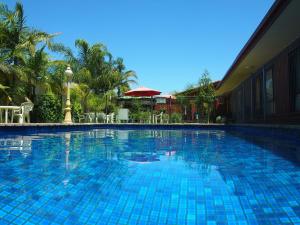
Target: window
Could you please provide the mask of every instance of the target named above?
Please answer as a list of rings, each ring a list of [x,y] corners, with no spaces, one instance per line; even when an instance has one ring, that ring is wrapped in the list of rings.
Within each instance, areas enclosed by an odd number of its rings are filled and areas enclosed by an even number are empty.
[[[266,101],[266,114],[273,114],[275,112],[274,105],[274,100],[273,83],[273,69],[268,69],[266,72],[265,79],[265,83]]]
[[[242,112],[243,108],[242,107],[243,98],[242,97],[242,86],[237,92],[237,120],[240,121],[242,120],[242,115],[243,117]]]
[[[261,80],[262,74],[259,74],[254,80],[254,111],[256,115],[261,115],[262,113],[262,84]]]
[[[300,48],[299,48],[295,50],[289,55],[289,66],[291,82],[291,91],[292,105],[293,111],[300,111]]]

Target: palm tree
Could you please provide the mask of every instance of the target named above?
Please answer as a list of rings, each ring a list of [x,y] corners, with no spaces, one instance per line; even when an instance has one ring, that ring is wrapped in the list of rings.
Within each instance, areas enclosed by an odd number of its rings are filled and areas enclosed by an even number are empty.
[[[117,58],[114,63],[115,65],[115,76],[116,81],[115,85],[117,89],[117,93],[118,97],[120,97],[122,93],[127,92],[125,91],[129,90],[129,85],[132,84],[136,84],[137,75],[136,75],[135,71],[131,70],[127,71],[124,71],[126,67],[125,66],[122,58]]]
[[[32,55],[30,53],[30,55],[26,61],[25,65],[27,72],[27,82],[28,86],[27,95],[33,102],[35,100],[36,92],[36,86],[40,83],[41,85],[48,84],[45,82],[41,83],[42,79],[46,77],[46,73],[49,66],[49,58],[48,54],[44,52],[44,50],[46,46],[43,46],[43,47],[39,49]]]
[[[27,71],[31,70],[25,66],[28,62],[28,58],[33,57],[38,50],[36,50],[38,45],[43,42],[47,45],[51,43],[51,39],[55,36],[30,28],[26,26],[23,5],[20,3],[16,3],[14,10],[9,10],[7,6],[3,4],[0,4],[0,63],[0,71],[2,75],[2,81],[5,85],[10,87],[9,91],[12,95],[19,96],[23,96],[27,94],[26,86],[27,82],[31,79],[30,75],[33,74]]]
[[[0,91],[6,93],[4,94],[8,95],[6,91],[6,90],[8,87],[1,84],[0,85]]]
[[[53,37],[58,34],[50,34],[28,27],[25,19],[23,5],[20,3],[16,3],[13,9],[9,9],[5,4],[0,3],[0,101],[7,101],[11,95],[16,105],[25,99],[23,97],[28,97],[37,104],[36,96],[41,93],[51,93],[61,98],[61,106],[63,101],[65,77],[64,72],[67,64],[71,64],[74,73],[74,77],[73,81],[77,83],[73,91],[78,93],[77,104],[80,102],[84,109],[88,111],[89,105],[101,102],[106,94],[117,91],[119,95],[129,88],[129,84],[136,82],[136,75],[134,71],[125,71],[125,66],[121,58],[114,59],[112,55],[103,44],[99,43],[91,45],[83,39],[79,39],[75,41],[75,45],[78,50],[78,55],[74,56],[73,52],[68,48],[61,44],[53,42]],[[66,57],[63,61],[51,60],[48,50],[61,53]],[[94,98],[89,102],[87,101],[91,98]]]

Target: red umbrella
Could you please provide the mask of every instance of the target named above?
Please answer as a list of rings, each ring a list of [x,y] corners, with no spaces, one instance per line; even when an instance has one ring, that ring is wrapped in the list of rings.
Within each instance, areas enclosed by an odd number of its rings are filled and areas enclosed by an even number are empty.
[[[126,96],[145,97],[151,97],[157,95],[158,95],[162,92],[159,91],[144,87],[140,87],[126,92],[123,94]]]
[[[152,97],[156,95],[160,95],[162,93],[159,91],[144,87],[140,87],[126,92],[123,94],[126,96],[143,97],[151,97],[151,105],[152,103],[151,110],[151,122],[153,119],[153,99]]]

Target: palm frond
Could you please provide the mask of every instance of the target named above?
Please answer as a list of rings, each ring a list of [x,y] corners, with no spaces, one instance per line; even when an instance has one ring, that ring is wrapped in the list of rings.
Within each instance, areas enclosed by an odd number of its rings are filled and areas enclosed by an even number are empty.
[[[5,85],[0,84],[0,90],[4,90],[10,87],[7,86],[3,86]]]
[[[23,5],[19,2],[17,2],[15,6],[15,11],[14,15],[16,24],[17,26],[18,32],[20,32],[27,27],[23,26],[25,25],[25,21]]]
[[[69,59],[73,59],[75,58],[72,51],[69,47],[67,47],[61,43],[57,43],[49,42],[48,45],[48,47],[51,51],[63,54],[63,55]]]

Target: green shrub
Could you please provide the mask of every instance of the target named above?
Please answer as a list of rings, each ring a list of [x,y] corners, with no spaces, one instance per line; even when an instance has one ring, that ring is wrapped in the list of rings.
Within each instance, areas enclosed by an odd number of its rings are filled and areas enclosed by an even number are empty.
[[[130,113],[131,120],[135,122],[141,122],[148,123],[151,115],[151,112],[145,111],[142,111],[138,112]]]
[[[145,111],[144,112],[140,112],[140,120],[145,123],[148,123],[151,117],[151,112]]]
[[[131,114],[130,112],[130,117],[133,123],[134,122],[140,122],[141,118],[141,112],[132,112]]]
[[[221,116],[217,116],[216,119],[216,123],[221,123],[222,121],[222,117]]]
[[[47,94],[39,96],[35,105],[35,111],[34,113],[37,120],[37,122],[46,122],[44,123],[51,122],[61,122],[63,117],[61,106],[59,99],[55,95],[51,93],[47,93]]]
[[[83,115],[83,112],[81,104],[78,102],[74,102],[74,103],[71,107],[72,113],[71,111],[72,115],[72,118],[74,122],[79,122],[79,118],[82,113]]]
[[[182,115],[179,113],[172,113],[171,116],[171,123],[181,123],[182,121]]]
[[[131,112],[133,113],[137,113],[141,112],[143,108],[140,100],[138,99],[133,99],[132,101],[132,105],[130,109]]]
[[[116,105],[114,103],[110,102],[108,102],[107,106],[106,104],[106,109],[108,114],[111,113],[117,113],[118,110]]]

